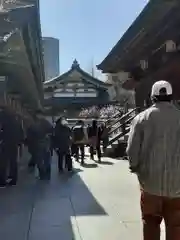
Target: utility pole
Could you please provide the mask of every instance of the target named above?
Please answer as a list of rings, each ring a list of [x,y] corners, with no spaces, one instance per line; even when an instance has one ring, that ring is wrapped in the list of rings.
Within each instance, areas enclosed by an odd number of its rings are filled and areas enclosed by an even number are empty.
[[[55,100],[54,102],[54,87],[52,87],[51,98],[51,105],[52,103],[51,108],[52,121],[53,125],[55,121],[55,117],[54,114],[55,116],[54,106],[55,102],[54,104]]]
[[[4,0],[0,0],[0,9],[3,9],[4,5]]]
[[[91,73],[92,77],[95,77],[94,70],[94,58],[92,58],[91,67]]]
[[[61,57],[60,59],[61,53],[61,44],[60,46],[61,43],[59,39],[59,55],[58,59],[59,65],[59,75],[61,75]]]

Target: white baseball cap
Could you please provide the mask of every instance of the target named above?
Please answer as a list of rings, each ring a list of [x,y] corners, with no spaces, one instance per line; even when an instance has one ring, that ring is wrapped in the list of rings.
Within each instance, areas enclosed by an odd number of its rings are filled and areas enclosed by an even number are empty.
[[[166,95],[172,95],[172,87],[170,83],[166,81],[162,80],[160,81],[155,82],[153,86],[152,87],[151,96],[155,96]]]

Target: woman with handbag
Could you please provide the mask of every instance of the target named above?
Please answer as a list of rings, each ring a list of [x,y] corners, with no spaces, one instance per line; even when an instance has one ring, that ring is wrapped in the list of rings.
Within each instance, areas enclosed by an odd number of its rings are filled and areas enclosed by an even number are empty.
[[[73,128],[72,131],[72,139],[74,147],[74,155],[77,162],[79,162],[79,150],[81,154],[81,165],[85,164],[84,163],[85,153],[85,145],[87,144],[88,138],[87,133],[87,129],[83,121],[79,120]]]

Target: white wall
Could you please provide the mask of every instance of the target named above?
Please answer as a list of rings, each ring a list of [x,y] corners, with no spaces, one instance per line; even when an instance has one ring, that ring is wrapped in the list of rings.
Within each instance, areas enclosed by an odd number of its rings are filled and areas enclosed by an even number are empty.
[[[93,98],[97,96],[97,93],[95,92],[75,92],[77,93],[71,92],[63,92],[59,93],[55,93],[54,96],[55,97],[93,97]]]
[[[134,91],[130,91],[123,89],[122,85],[128,78],[129,80],[129,73],[127,72],[118,72],[120,73],[112,74],[107,74],[108,82],[111,82],[113,86],[109,88],[109,93],[111,100],[116,99],[118,101],[123,101],[121,100],[127,98],[130,104],[134,105],[135,104]]]

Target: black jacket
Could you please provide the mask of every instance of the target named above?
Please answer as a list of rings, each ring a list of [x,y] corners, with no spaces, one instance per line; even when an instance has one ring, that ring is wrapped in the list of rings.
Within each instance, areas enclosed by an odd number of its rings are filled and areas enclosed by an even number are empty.
[[[33,123],[30,127],[27,132],[27,143],[29,147],[37,146],[39,144],[43,143],[47,143],[47,136],[51,142],[51,137],[53,133],[53,128],[51,124],[45,119],[39,119],[41,120],[37,120],[34,124]]]
[[[24,133],[23,131],[21,122],[16,119],[16,116],[5,111],[1,113],[0,121],[1,125],[0,138],[2,142],[3,143],[9,145],[17,145],[23,142],[24,137]]]
[[[55,148],[59,148],[60,150],[64,151],[68,150],[71,144],[71,129],[67,126],[59,124],[58,123],[55,127],[54,134],[54,146]]]
[[[98,142],[102,141],[101,140],[102,133],[101,128],[97,126],[95,129],[93,126],[90,126],[88,129],[88,138],[90,138],[96,136],[97,136]]]

